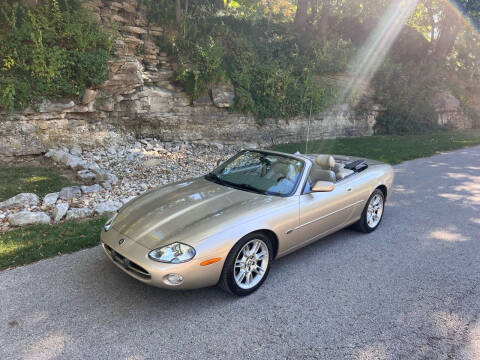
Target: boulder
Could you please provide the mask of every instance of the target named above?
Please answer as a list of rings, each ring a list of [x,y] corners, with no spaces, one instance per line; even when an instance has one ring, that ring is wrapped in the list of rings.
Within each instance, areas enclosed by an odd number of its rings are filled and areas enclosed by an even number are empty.
[[[72,155],[64,150],[57,149],[53,149],[48,151],[45,155],[46,157],[50,157],[56,162],[64,165],[74,170],[79,170],[85,168],[85,161],[78,156]]]
[[[64,159],[65,160],[64,164],[68,167],[74,170],[80,170],[84,168],[85,166],[85,161],[79,157],[73,155],[67,154]]]
[[[135,35],[147,34],[147,30],[146,30],[143,28],[132,26],[131,26],[126,25],[122,27],[122,30],[128,33],[137,34]]]
[[[193,101],[194,106],[207,106],[212,105],[212,99],[207,95],[206,95],[194,100]]]
[[[101,216],[105,216],[104,215],[108,216],[112,215],[120,208],[122,204],[121,202],[112,201],[108,200],[110,201],[106,201],[99,204],[95,207],[95,213],[96,213]]]
[[[53,212],[53,218],[54,222],[59,222],[66,214],[68,210],[69,206],[70,205],[66,202],[62,202],[58,204],[57,204]]]
[[[50,216],[43,212],[38,212],[22,211],[11,215],[7,218],[11,226],[22,226],[34,224],[49,224],[51,220]]]
[[[73,208],[67,211],[66,218],[66,220],[71,220],[85,218],[93,215],[93,210],[88,208],[83,207],[85,208]]]
[[[36,205],[38,204],[40,200],[38,196],[36,194],[32,193],[21,193],[17,195],[0,203],[0,209],[5,209],[17,206],[24,206],[22,207]]]
[[[86,89],[82,98],[82,103],[86,105],[92,102],[96,99],[97,93],[97,91],[90,89]]]
[[[67,200],[74,199],[72,198],[77,198],[81,196],[81,191],[80,187],[76,186],[71,186],[73,187],[66,187],[62,189],[61,190],[59,194],[60,199]]]
[[[70,153],[75,156],[80,156],[82,153],[82,148],[80,146],[76,145],[75,145],[70,149]]]
[[[215,143],[210,144],[215,147],[219,150],[222,151],[224,149],[224,145],[220,143],[217,143],[213,142]]]
[[[460,111],[461,106],[460,102],[451,92],[447,91],[438,91],[433,97],[433,104],[437,112],[453,112]]]
[[[67,152],[57,149],[50,149],[45,155],[45,157],[52,158],[55,162],[60,163],[64,163]]]
[[[80,179],[85,182],[91,182],[95,181],[96,177],[96,174],[88,170],[82,170],[77,172],[77,177]]]
[[[104,189],[101,185],[97,184],[93,184],[95,185],[87,186],[81,186],[81,189],[82,193],[86,194],[90,193],[97,192],[104,190]]]
[[[44,100],[40,105],[38,108],[38,112],[43,113],[64,112],[70,110],[75,107],[75,103],[73,101],[69,101],[64,103],[62,102],[52,103],[52,102],[48,100]]]
[[[110,146],[107,150],[107,152],[111,155],[115,155],[117,154],[117,150],[115,146]]]
[[[117,176],[115,174],[111,173],[107,173],[107,181],[111,183],[112,185],[116,185],[117,184],[119,180]]]
[[[58,191],[54,193],[50,193],[46,195],[45,196],[43,199],[43,205],[46,206],[50,206],[55,204],[58,199],[59,195]]]
[[[85,170],[90,170],[94,172],[97,176],[98,175],[105,171],[97,164],[95,163],[86,163],[85,166]]]
[[[115,184],[118,182],[118,178],[113,174],[101,168],[98,165],[90,169],[96,174],[96,180],[105,181],[109,181]]]
[[[235,94],[233,85],[226,83],[220,83],[212,86],[212,100],[215,106],[221,108],[226,108],[231,106],[234,104],[234,100]]]

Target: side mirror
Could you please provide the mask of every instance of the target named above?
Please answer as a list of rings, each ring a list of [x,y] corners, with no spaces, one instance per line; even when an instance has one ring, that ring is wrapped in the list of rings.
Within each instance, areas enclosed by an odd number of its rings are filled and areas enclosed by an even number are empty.
[[[317,181],[314,185],[311,190],[313,192],[330,192],[334,190],[334,183],[327,181]]]
[[[216,164],[217,168],[222,162],[222,160],[221,159],[217,159]]]

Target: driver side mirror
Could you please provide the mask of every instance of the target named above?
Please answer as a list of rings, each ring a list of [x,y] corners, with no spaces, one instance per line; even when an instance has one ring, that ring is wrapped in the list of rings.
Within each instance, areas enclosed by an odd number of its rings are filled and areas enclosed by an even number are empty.
[[[334,190],[334,183],[327,181],[317,181],[314,185],[311,190],[313,192],[330,192]]]
[[[216,164],[217,168],[222,162],[222,159],[217,159]]]

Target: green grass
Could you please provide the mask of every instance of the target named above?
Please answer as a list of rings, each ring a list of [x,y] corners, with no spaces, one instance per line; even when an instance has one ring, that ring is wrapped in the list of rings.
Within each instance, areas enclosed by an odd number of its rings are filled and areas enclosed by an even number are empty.
[[[342,155],[347,155],[370,158],[392,164],[396,164],[404,161],[433,155],[438,152],[458,149],[470,146],[480,145],[480,130],[441,132],[418,135],[381,135],[353,138],[344,138],[310,141],[308,145],[308,153],[326,153]],[[305,154],[305,143],[280,144],[273,146],[273,150],[292,153],[298,150]]]
[[[43,196],[49,193],[58,191],[63,187],[71,185],[72,181],[62,175],[56,167],[34,167],[30,166],[28,167],[0,167],[0,201],[3,201],[22,192],[31,192],[35,193],[39,196]]]
[[[470,131],[442,132],[424,135],[392,136],[378,136],[310,141],[308,153],[329,153],[351,155],[371,158],[393,164],[412,159],[432,155],[437,152],[458,149],[470,146],[480,145],[480,130],[468,130]],[[69,253],[97,245],[101,229],[106,219],[101,217],[92,220],[83,222],[69,222],[53,225],[37,225],[13,230],[0,235],[0,270],[26,264],[65,253]],[[33,168],[0,168],[0,199],[9,197],[21,192],[34,192],[41,195],[57,190],[71,183],[64,177],[55,169],[49,168]],[[305,153],[305,142],[295,144],[284,144],[273,146],[275,150],[293,153],[297,150]]]
[[[66,253],[70,253],[99,244],[100,238],[100,231],[106,220],[104,217],[82,222],[67,222],[55,225],[34,225],[9,231],[4,233],[0,233],[0,270],[22,265]]]

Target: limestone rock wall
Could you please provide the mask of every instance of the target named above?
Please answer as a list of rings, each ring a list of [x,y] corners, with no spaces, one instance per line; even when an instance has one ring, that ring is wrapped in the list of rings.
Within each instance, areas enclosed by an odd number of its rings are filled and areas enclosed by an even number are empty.
[[[53,147],[63,145],[70,146],[77,144],[84,147],[121,143],[127,137],[150,136],[167,141],[213,141],[227,143],[256,143],[261,145],[305,140],[309,119],[300,117],[287,120],[267,119],[261,126],[253,117],[230,113],[225,109],[233,98],[232,88],[227,84],[221,84],[213,93],[214,100],[207,97],[192,104],[186,93],[174,83],[174,73],[166,53],[157,47],[154,39],[164,33],[161,27],[149,25],[145,15],[145,6],[138,0],[115,1],[107,0],[88,0],[85,6],[91,9],[96,19],[109,27],[115,23],[120,32],[116,42],[116,58],[109,63],[110,78],[98,89],[88,89],[81,101],[74,102],[69,99],[53,103],[46,100],[37,111],[29,109],[13,114],[0,114],[0,156],[10,156],[42,153]],[[372,134],[376,113],[373,109],[370,114],[360,116],[345,108],[334,115],[318,114],[311,117],[309,135],[311,139],[328,137],[368,135]]]
[[[434,95],[434,103],[435,109],[438,115],[437,123],[441,126],[447,126],[452,127],[458,129],[471,129],[473,126],[472,118],[466,117],[461,108],[460,102],[451,92],[447,91],[441,91]]]

